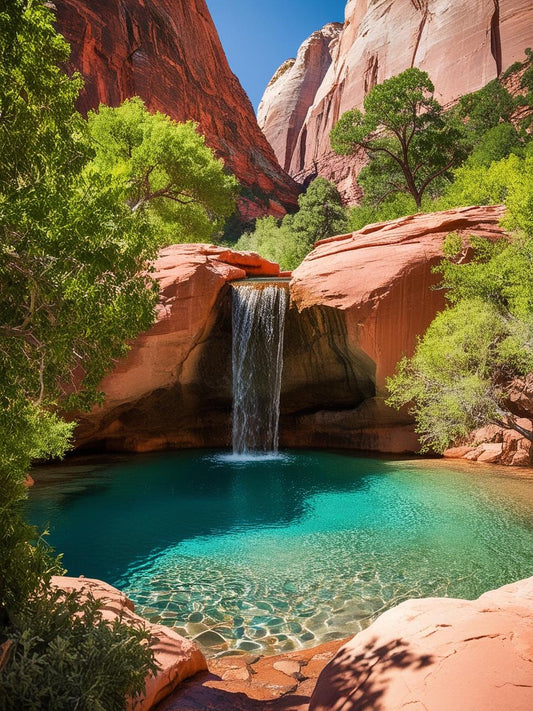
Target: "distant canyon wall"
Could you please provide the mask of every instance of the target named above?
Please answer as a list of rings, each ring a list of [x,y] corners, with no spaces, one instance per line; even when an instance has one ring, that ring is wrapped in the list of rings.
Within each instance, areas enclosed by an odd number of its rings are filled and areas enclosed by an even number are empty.
[[[364,97],[373,86],[413,66],[428,72],[436,88],[435,96],[444,106],[462,95],[479,89],[516,61],[523,60],[525,47],[533,47],[533,3],[529,0],[470,0],[466,2],[451,2],[447,0],[349,0],[346,6],[344,24],[339,32],[320,31],[304,42],[295,61],[282,72],[278,70],[265,92],[258,116],[259,124],[275,151],[279,161],[296,180],[304,182],[318,175],[334,180],[347,203],[352,203],[360,196],[354,179],[363,164],[361,156],[352,158],[336,156],[330,149],[329,132],[344,112],[354,107],[361,107]],[[329,65],[318,88],[314,89],[317,76],[321,75],[329,54]],[[318,42],[318,36],[323,44],[320,51],[310,51]],[[293,135],[297,125],[298,137]]]
[[[280,167],[271,147],[258,127],[252,106],[240,83],[230,69],[215,27],[204,0],[55,0],[58,31],[63,34],[71,46],[69,69],[79,71],[86,82],[78,106],[82,112],[97,108],[100,102],[114,107],[133,95],[139,95],[150,109],[164,112],[177,121],[194,120],[210,145],[237,177],[245,189],[239,203],[240,214],[246,221],[262,214],[282,215],[296,207],[298,187]]]

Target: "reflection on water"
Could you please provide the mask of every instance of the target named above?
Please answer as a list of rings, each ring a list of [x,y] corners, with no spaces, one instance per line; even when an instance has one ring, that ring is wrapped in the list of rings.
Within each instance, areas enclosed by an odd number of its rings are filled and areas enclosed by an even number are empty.
[[[28,509],[28,519],[42,526],[50,522],[52,544],[62,553],[70,574],[101,578],[125,590],[145,617],[173,626],[181,633],[194,638],[211,654],[232,651],[275,653],[346,636],[363,628],[381,611],[411,596],[444,595],[474,598],[486,590],[533,574],[533,479],[500,474],[499,468],[465,467],[444,462],[382,460],[322,452],[297,452],[247,459],[224,453],[182,452],[119,459],[110,463],[91,461],[87,465],[37,469]]]

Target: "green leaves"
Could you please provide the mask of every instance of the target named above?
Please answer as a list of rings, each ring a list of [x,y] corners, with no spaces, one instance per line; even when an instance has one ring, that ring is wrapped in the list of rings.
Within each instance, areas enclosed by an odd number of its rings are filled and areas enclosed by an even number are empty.
[[[387,403],[394,407],[410,405],[410,412],[414,415],[423,451],[432,450],[440,452],[473,430],[490,422],[503,422],[504,390],[502,386],[502,376],[522,372],[533,366],[533,323],[526,328],[507,316],[494,305],[480,298],[471,297],[459,301],[456,306],[447,309],[436,317],[417,346],[414,356],[401,362],[395,375],[386,382],[390,395]]]
[[[288,270],[296,268],[313,247],[314,242],[344,232],[349,228],[345,210],[342,206],[340,196],[335,186],[323,178],[316,178],[309,186],[306,192],[299,197],[299,210],[296,214],[285,216],[280,226],[273,216],[257,219],[254,232],[242,236],[237,243],[237,248],[256,251],[265,257],[280,264],[282,268]]]
[[[359,149],[364,150],[370,160],[369,168],[361,173],[359,181],[364,189],[367,198],[379,202],[390,194],[401,192],[409,193],[420,210],[423,195],[433,182],[448,176],[450,169],[467,157],[463,126],[455,116],[445,114],[433,95],[434,88],[427,74],[416,68],[411,68],[374,87],[364,99],[365,114],[355,109],[345,113],[331,131],[330,138],[333,150],[340,154],[349,154]]]
[[[234,212],[237,183],[234,177],[226,174],[222,161],[216,159],[193,122],[177,123],[162,113],[149,114],[140,98],[136,97],[126,101],[118,108],[100,107],[98,113],[91,112],[88,117],[90,133],[96,149],[95,158],[87,168],[88,175],[99,174],[106,177],[116,185],[132,212],[144,211],[161,244],[180,242],[212,241],[216,239],[224,218]]]

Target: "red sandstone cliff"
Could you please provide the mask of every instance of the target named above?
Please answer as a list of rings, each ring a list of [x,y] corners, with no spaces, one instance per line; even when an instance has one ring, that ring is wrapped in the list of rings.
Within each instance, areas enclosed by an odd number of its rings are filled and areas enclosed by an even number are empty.
[[[289,170],[297,141],[308,111],[332,61],[332,54],[342,28],[341,23],[331,23],[314,33],[301,45],[296,58],[288,60],[279,68],[266,89],[258,109],[257,121],[259,125],[269,140],[280,163],[285,170]]]
[[[436,98],[445,105],[462,95],[479,89],[513,63],[524,58],[524,48],[533,46],[533,3],[529,0],[472,0],[466,3],[443,0],[349,0],[345,12],[345,24],[333,50],[332,62],[312,101],[306,95],[303,109],[307,114],[289,160],[282,150],[284,146],[294,142],[288,138],[293,126],[284,119],[284,107],[293,101],[293,85],[280,77],[265,93],[262,112],[270,118],[262,126],[280,161],[299,182],[318,173],[335,182],[348,202],[353,202],[357,195],[354,178],[361,166],[361,162],[332,154],[329,142],[329,132],[342,114],[355,106],[360,107],[367,92],[376,84],[412,66],[416,66],[428,72],[436,88]]]
[[[465,208],[402,218],[391,222],[367,226],[358,232],[321,241],[294,273],[290,286],[291,305],[286,318],[280,425],[280,446],[333,447],[391,452],[414,451],[418,447],[410,416],[384,406],[385,381],[404,354],[411,355],[420,336],[444,304],[443,291],[430,289],[437,279],[430,268],[442,258],[442,243],[448,232],[497,238],[504,234],[498,223],[505,209],[501,206]],[[231,440],[232,362],[231,289],[227,282],[256,274],[278,276],[278,267],[254,255],[203,245],[179,245],[163,250],[155,266],[161,292],[157,323],[134,341],[132,351],[100,385],[107,395],[104,405],[81,417],[76,433],[78,443],[103,449],[150,450],[177,447],[228,446]],[[516,389],[514,413],[528,416],[531,397],[529,388]],[[503,449],[515,452],[505,463],[524,463],[522,444],[515,440],[500,448],[496,461],[502,461]]]
[[[100,102],[114,107],[133,95],[139,95],[151,110],[159,110],[179,121],[191,119],[197,121],[209,144],[235,174],[245,189],[239,205],[241,215],[248,219],[266,213],[282,216],[286,209],[296,208],[297,186],[280,168],[272,150],[257,125],[252,106],[238,80],[230,70],[216,30],[204,0],[55,0],[58,30],[65,36],[72,48],[70,68],[78,70],[84,77],[85,87],[78,106],[83,112],[97,107]]]

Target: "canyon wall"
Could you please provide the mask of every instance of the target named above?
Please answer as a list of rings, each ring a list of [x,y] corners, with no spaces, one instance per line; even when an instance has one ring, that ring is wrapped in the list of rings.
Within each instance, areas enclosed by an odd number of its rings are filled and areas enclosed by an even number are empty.
[[[505,210],[502,206],[461,208],[433,214],[404,217],[391,222],[369,225],[358,232],[321,241],[293,274],[289,287],[291,300],[286,319],[280,421],[280,446],[329,447],[394,452],[411,452],[419,448],[410,416],[385,406],[385,382],[402,356],[413,354],[417,335],[422,334],[444,303],[443,291],[432,289],[437,279],[430,268],[442,258],[442,241],[451,230],[466,237],[473,234],[495,239],[504,234],[498,224]],[[220,447],[231,446],[232,368],[231,282],[259,274],[279,281],[279,267],[253,254],[205,245],[178,245],[164,249],[154,267],[161,291],[156,324],[136,339],[129,354],[101,384],[107,398],[103,406],[78,416],[77,445],[98,450],[148,451],[173,447]]]
[[[296,142],[288,138],[293,126],[284,118],[283,107],[294,101],[292,83],[284,80],[284,75],[274,77],[264,96],[260,124],[281,162],[296,180],[302,183],[319,174],[335,182],[348,203],[354,202],[359,195],[354,179],[364,162],[362,156],[340,157],[331,152],[328,133],[344,112],[354,107],[361,107],[365,95],[376,84],[413,66],[428,72],[436,88],[435,97],[445,106],[462,95],[479,89],[516,61],[523,60],[525,48],[533,46],[533,4],[528,0],[473,0],[467,3],[451,3],[447,0],[349,0],[346,7],[344,27],[332,46],[332,62],[313,99],[305,95],[302,110],[307,112]],[[285,151],[285,146],[294,144],[290,160]]]
[[[194,120],[210,145],[237,177],[244,189],[239,205],[240,215],[247,220],[266,213],[281,216],[296,207],[298,187],[280,167],[270,146],[257,125],[252,105],[235,75],[231,72],[216,30],[204,0],[55,0],[58,31],[63,34],[71,46],[69,70],[78,70],[86,81],[78,106],[82,112],[97,108],[100,102],[114,107],[133,95],[139,95],[151,110],[164,112],[177,121]]]
[[[342,23],[330,23],[320,30],[312,34],[299,48],[296,59],[289,59],[279,68],[266,89],[258,109],[257,120],[263,131],[268,137],[280,164],[285,170],[289,170],[297,141],[308,111],[332,61],[332,54],[342,29]]]

